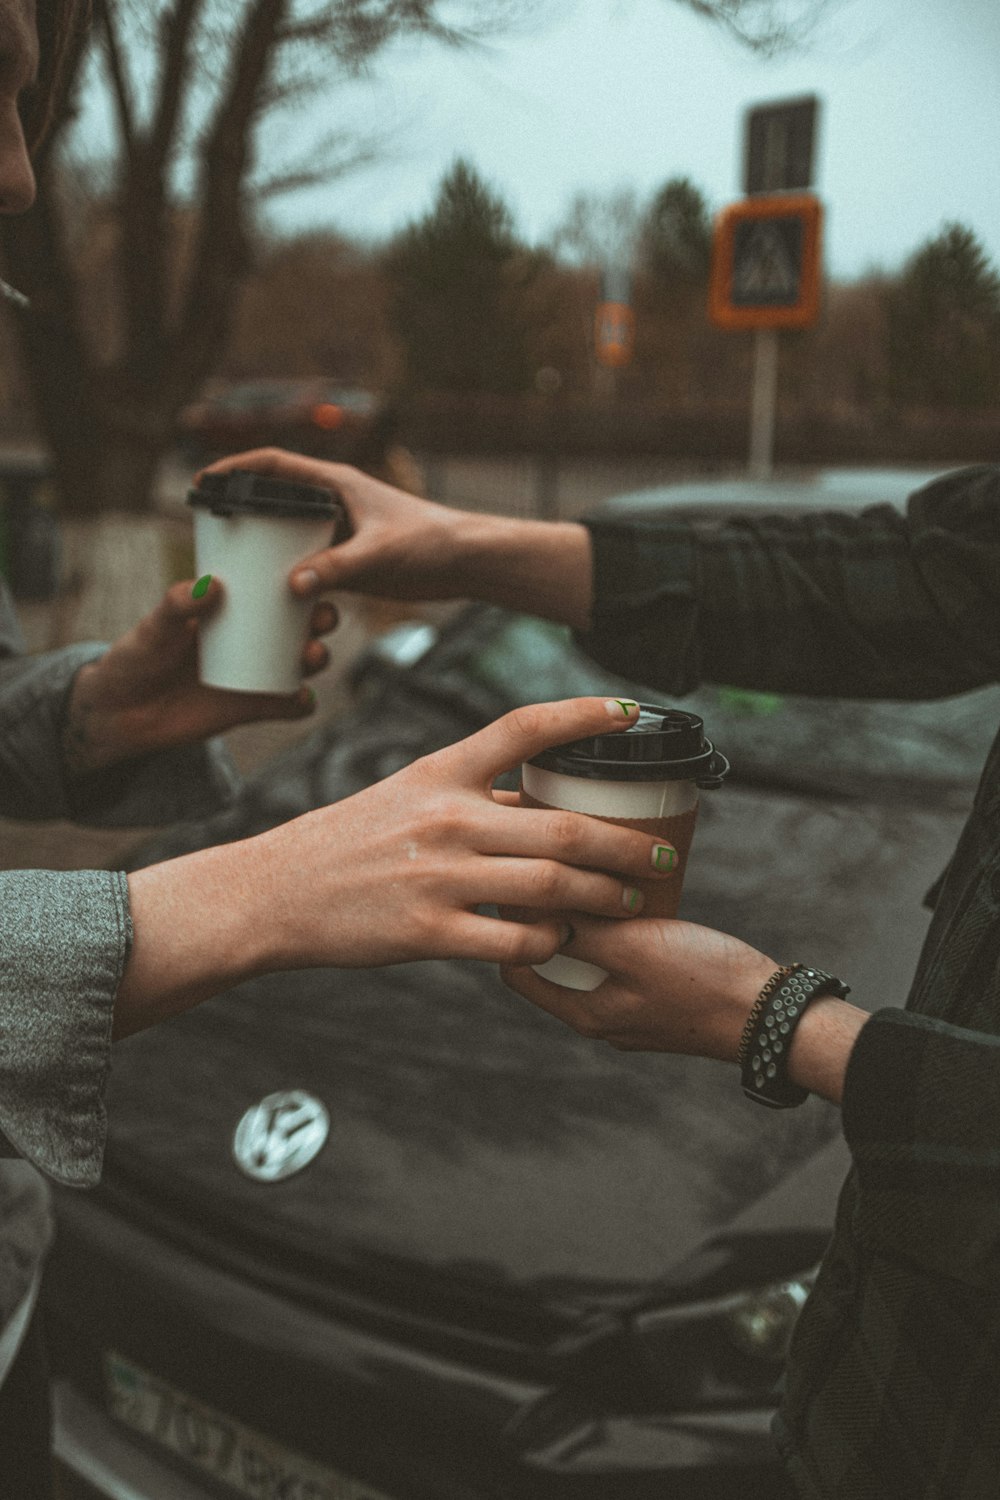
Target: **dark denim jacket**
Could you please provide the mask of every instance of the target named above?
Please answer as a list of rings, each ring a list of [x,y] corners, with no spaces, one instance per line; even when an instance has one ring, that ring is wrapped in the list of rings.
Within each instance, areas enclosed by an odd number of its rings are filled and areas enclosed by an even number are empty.
[[[975,1500],[1000,1493],[1000,740],[989,755],[975,804],[946,874],[906,1009],[880,1009],[863,1029],[849,1061],[842,1107],[843,1129],[855,1163],[841,1195],[833,1241],[796,1331],[775,1435],[798,1491],[811,1500]],[[593,631],[580,642],[595,658],[630,680],[650,681],[650,663],[659,663],[656,685],[681,693],[705,680],[769,690],[856,697],[933,698],[1000,681],[1000,467],[984,466],[949,475],[911,496],[906,516],[880,506],[857,516],[828,515],[735,522],[707,535],[682,524],[593,522],[596,600]]]
[[[132,934],[126,876],[113,871],[0,871],[0,1156],[20,1155],[59,1182],[88,1187],[99,1179],[106,1129],[104,1095],[110,1064],[110,1031],[114,998],[129,951]],[[216,810],[230,801],[239,782],[220,742],[157,754],[75,781],[65,775],[60,754],[61,720],[77,670],[108,648],[95,642],[28,657],[7,588],[0,579],[0,816],[21,819],[68,818],[94,826],[163,823]],[[49,1237],[47,1197],[38,1178],[26,1175],[23,1163],[0,1163],[0,1328],[23,1295]]]

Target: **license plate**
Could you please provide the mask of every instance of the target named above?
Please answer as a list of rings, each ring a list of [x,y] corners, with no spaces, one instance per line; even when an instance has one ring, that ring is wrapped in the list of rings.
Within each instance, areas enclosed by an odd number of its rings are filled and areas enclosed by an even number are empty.
[[[113,1351],[104,1355],[109,1408],[115,1417],[248,1500],[393,1500],[371,1486],[321,1466],[168,1384]]]

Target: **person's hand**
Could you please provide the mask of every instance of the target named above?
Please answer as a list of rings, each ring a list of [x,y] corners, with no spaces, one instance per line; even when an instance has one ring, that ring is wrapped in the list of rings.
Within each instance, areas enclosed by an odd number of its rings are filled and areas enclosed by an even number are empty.
[[[346,504],[354,533],[346,540],[300,561],[290,577],[293,591],[304,596],[328,589],[345,589],[399,599],[424,600],[454,597],[455,576],[453,539],[461,513],[407,493],[347,465],[319,460],[277,449],[261,449],[227,457],[205,468],[205,474],[242,470],[330,489]]]
[[[466,512],[415,497],[343,464],[326,462],[272,448],[232,455],[206,468],[206,474],[243,470],[330,489],[345,503],[354,533],[346,540],[301,560],[291,572],[290,587],[301,598],[336,589],[401,600],[479,599],[584,628],[589,620],[593,584],[589,534],[579,523],[541,522]]]
[[[569,812],[522,808],[491,788],[495,779],[545,748],[634,722],[636,708],[594,698],[521,707],[477,734],[420,761],[356,795],[259,835],[248,849],[269,893],[267,912],[278,946],[276,966],[374,965],[434,957],[466,957],[498,962],[536,963],[551,957],[566,934],[566,910],[626,919],[642,907],[635,879],[650,878],[657,841],[647,834]],[[475,910],[483,904],[531,909],[534,919],[527,923],[485,916]]]
[[[574,936],[559,951],[605,968],[609,977],[590,993],[552,984],[529,967],[504,967],[502,977],[510,988],[588,1038],[605,1041],[615,1048],[691,1054],[735,1062],[740,1038],[755,999],[780,964],[735,937],[683,921],[641,918],[625,925],[573,918]]]
[[[144,753],[196,742],[244,723],[268,719],[301,719],[309,716],[315,709],[315,696],[305,684],[295,695],[251,694],[204,686],[198,681],[197,626],[222,602],[222,584],[215,578],[201,598],[192,597],[192,579],[173,585],[155,608],[98,660],[83,666],[76,674],[64,722],[62,745],[64,763],[69,774],[78,776]],[[309,677],[322,669],[328,661],[327,648],[317,637],[334,629],[338,612],[330,602],[320,602],[314,607],[302,656],[302,674]]]

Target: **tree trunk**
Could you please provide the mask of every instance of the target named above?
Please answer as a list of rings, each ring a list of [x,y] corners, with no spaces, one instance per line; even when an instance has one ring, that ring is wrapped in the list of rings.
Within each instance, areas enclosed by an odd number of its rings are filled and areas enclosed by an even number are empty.
[[[162,597],[165,585],[163,522],[156,514],[135,515],[110,512],[91,517],[67,516],[61,524],[64,560],[64,587],[54,605],[49,626],[48,649],[80,641],[113,641],[134,626]]]

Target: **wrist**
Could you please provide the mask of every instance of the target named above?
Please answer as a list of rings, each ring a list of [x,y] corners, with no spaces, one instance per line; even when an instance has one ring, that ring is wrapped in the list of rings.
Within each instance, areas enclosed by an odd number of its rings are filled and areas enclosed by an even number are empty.
[[[841,999],[831,996],[822,996],[809,1004],[797,1025],[788,1054],[788,1075],[793,1083],[836,1104],[841,1102],[848,1061],[860,1031],[870,1018],[869,1013]]]
[[[454,538],[457,553],[456,572],[470,597],[540,616],[583,630],[589,626],[592,600],[592,564],[589,532],[579,523],[524,520],[462,512],[456,523]]]
[[[268,919],[267,882],[257,880],[252,839],[201,851],[131,873],[128,877],[129,901],[134,934],[131,952],[116,996],[114,1030],[116,1039],[152,1025],[274,967],[273,926]]]
[[[94,683],[99,671],[97,662],[87,662],[74,675],[61,728],[60,747],[64,772],[68,778],[83,776],[112,764],[123,757],[123,753],[116,750],[109,734],[105,715],[101,713],[94,692]]]

